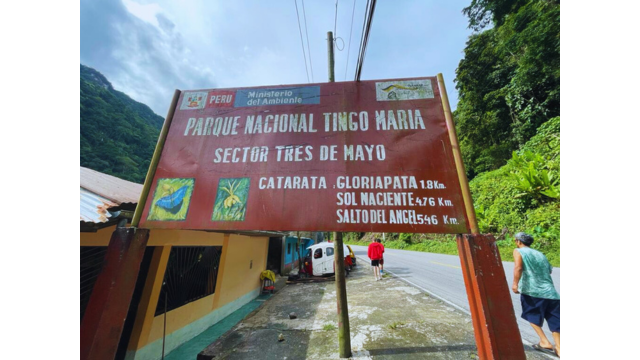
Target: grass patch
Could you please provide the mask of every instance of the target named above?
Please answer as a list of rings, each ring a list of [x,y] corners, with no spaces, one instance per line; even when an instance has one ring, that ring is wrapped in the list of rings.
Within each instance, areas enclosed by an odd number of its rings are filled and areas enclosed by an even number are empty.
[[[400,240],[389,240],[384,243],[385,248],[392,249],[396,249],[434,253],[453,255],[458,255],[457,243],[454,236],[447,236],[444,238],[429,240],[425,240],[415,243],[410,243]],[[508,261],[513,262],[513,252],[515,245],[511,239],[496,241],[501,257],[501,261]],[[552,266],[559,267],[560,263],[559,249],[556,251],[543,251],[547,257]],[[355,245],[368,246],[371,241],[360,241],[350,240],[344,244]]]
[[[334,330],[337,328],[332,324],[326,324],[323,326],[323,330],[328,331]]]

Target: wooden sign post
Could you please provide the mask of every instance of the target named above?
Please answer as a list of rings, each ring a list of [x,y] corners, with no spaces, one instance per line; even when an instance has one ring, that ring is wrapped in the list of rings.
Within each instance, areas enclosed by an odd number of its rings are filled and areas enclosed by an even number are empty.
[[[442,73],[437,75],[448,130],[470,228],[472,234],[457,234],[458,249],[467,293],[470,306],[476,342],[480,359],[526,359],[519,329],[516,320],[499,252],[492,235],[481,235],[478,228],[474,207],[459,146]]]

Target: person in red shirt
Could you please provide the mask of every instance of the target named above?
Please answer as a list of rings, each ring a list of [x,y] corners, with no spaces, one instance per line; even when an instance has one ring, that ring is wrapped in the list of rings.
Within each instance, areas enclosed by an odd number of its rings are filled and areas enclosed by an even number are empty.
[[[383,251],[384,253],[384,248],[377,238],[368,247],[368,256],[371,260],[371,265],[373,268],[374,274],[376,281],[383,279],[380,274],[379,267],[379,262],[382,257]]]

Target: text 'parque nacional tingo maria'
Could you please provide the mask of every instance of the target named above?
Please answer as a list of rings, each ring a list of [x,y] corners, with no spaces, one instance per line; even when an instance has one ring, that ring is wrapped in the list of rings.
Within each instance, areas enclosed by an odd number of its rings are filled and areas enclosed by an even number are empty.
[[[248,115],[244,119],[240,116],[228,116],[189,118],[184,131],[183,136],[221,136],[245,134],[249,135],[258,134],[281,133],[318,133],[318,128],[314,125],[314,113],[290,114]],[[347,161],[360,161],[385,160],[385,146],[381,144],[373,145],[345,145],[340,148],[336,145],[321,146],[316,155],[320,161],[336,161],[340,159]],[[413,110],[375,111],[375,131],[406,130],[426,130],[423,118],[418,108]],[[369,113],[365,111],[323,113],[324,126],[319,129],[325,132],[360,131],[368,131],[370,127],[369,122]],[[264,162],[268,162],[270,149],[265,146],[255,146],[238,148],[216,148],[213,163]],[[277,145],[270,151],[275,152],[274,161],[309,161],[314,160],[313,146]]]

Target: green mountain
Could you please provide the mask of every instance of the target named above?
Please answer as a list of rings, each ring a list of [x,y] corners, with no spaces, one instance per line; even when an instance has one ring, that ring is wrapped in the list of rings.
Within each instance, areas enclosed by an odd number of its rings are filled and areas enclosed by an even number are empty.
[[[122,92],[115,90],[110,82],[101,73],[87,66],[80,65],[80,151],[80,165],[89,168],[137,183],[143,183],[164,119],[156,114],[147,106],[132,99]]]

